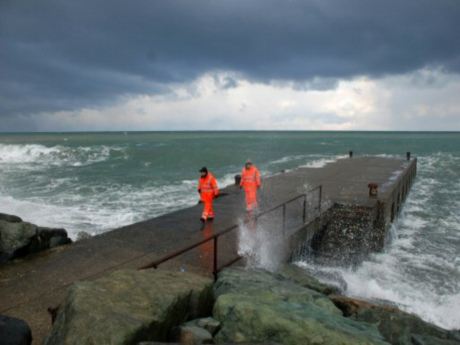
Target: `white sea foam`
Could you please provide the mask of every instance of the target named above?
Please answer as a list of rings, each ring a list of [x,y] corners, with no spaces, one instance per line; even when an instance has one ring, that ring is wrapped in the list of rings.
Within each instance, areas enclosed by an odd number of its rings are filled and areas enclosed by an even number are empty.
[[[39,175],[38,180],[45,177],[46,181],[37,180],[40,189],[37,193],[17,198],[9,196],[4,178],[4,174],[0,174],[0,198],[1,212],[18,215],[27,221],[43,226],[66,228],[73,239],[79,231],[87,231],[94,235],[115,228],[197,204],[198,199],[197,188],[197,180],[185,180],[167,185],[157,185],[147,184],[136,187],[128,184],[80,184],[77,178],[49,178],[45,175]],[[220,188],[234,183],[234,174],[227,174],[217,180]],[[57,192],[57,188],[62,188],[62,192]]]
[[[271,165],[276,165],[285,163],[298,160],[304,160],[309,156],[303,155],[294,155],[290,156],[285,156],[279,159],[274,160],[268,163]]]
[[[297,263],[310,271],[325,272],[342,278],[347,283],[346,294],[357,298],[387,300],[396,304],[402,309],[418,315],[427,321],[448,329],[458,329],[460,324],[460,313],[457,308],[460,303],[460,261],[458,257],[458,247],[450,243],[460,243],[460,235],[456,204],[446,203],[439,206],[439,195],[448,200],[456,195],[459,191],[451,188],[451,180],[443,178],[442,168],[449,156],[442,154],[436,154],[426,157],[421,157],[419,161],[419,174],[400,216],[391,229],[392,241],[383,253],[374,254],[357,268],[326,267],[305,261]]]
[[[22,145],[12,144],[0,144],[0,165],[5,166],[5,165],[27,168],[31,166],[80,166],[87,165],[107,160],[112,152],[123,150],[123,148],[117,147],[110,147],[102,145],[91,147],[87,146],[73,147],[60,145],[48,147],[43,145],[33,144],[26,144]]]
[[[339,159],[346,158],[346,155],[340,155],[328,156],[316,154],[312,154],[308,155],[293,155],[285,156],[281,158],[271,161],[267,164],[270,166],[283,164],[288,163],[297,162],[297,166],[293,167],[321,168],[325,166],[326,164],[334,162]]]
[[[346,158],[348,156],[342,155],[337,155],[337,156],[322,158],[314,159],[299,167],[308,168],[321,168],[330,163],[332,163],[340,159]]]

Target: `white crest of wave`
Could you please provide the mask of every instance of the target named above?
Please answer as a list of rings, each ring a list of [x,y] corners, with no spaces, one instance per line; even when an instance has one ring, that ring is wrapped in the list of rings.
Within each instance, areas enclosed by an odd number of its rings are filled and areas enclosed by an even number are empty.
[[[40,160],[55,154],[58,154],[60,150],[58,147],[47,147],[42,145],[32,144],[23,145],[5,144],[0,144],[0,163],[27,163],[36,162]]]
[[[332,163],[340,159],[343,159],[347,157],[346,155],[337,155],[337,156],[318,158],[306,163],[306,164],[300,166],[300,167],[305,168],[321,168],[325,166],[330,163]]]
[[[271,165],[274,165],[281,164],[297,160],[299,160],[307,158],[309,156],[303,155],[295,155],[291,156],[285,156],[279,159],[274,160],[268,163]]]
[[[112,151],[119,151],[123,148],[103,146],[84,146],[74,147],[58,145],[49,147],[44,145],[36,144],[0,144],[0,165],[10,165],[27,167],[32,165],[45,166],[81,166],[103,161],[109,158]]]
[[[2,212],[17,215],[23,218],[24,221],[30,222],[41,226],[59,228],[65,228],[71,238],[75,239],[79,231],[86,231],[94,235],[113,228],[134,222],[135,214],[129,210],[121,210],[115,213],[113,209],[96,204],[80,205],[68,206],[45,203],[39,200],[19,200],[9,196],[0,196],[0,203],[2,206]]]

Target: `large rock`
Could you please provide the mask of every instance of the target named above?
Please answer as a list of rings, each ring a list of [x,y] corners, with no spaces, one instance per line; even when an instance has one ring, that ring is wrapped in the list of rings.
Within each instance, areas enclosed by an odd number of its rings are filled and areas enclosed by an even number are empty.
[[[209,344],[213,344],[213,337],[218,331],[220,326],[220,322],[210,317],[205,318],[195,319],[187,322],[179,327],[177,330],[177,335],[173,338],[183,345],[192,345]]]
[[[106,344],[136,344],[142,341],[169,341],[171,330],[189,319],[210,315],[212,307],[212,279],[185,272],[120,270],[93,281],[75,283],[69,290],[64,302],[59,309],[57,317],[51,333],[44,344],[51,345]]]
[[[320,282],[319,280],[312,276],[305,270],[293,264],[288,264],[283,267],[278,273],[280,277],[291,280],[300,285],[307,288],[311,289],[326,295],[339,293],[340,289],[338,287]]]
[[[22,222],[22,219],[20,217],[12,215],[1,213],[0,214],[0,220],[6,221],[12,223],[17,223]]]
[[[0,315],[0,345],[27,345],[31,344],[32,339],[31,332],[30,328],[25,321],[18,319],[2,315]]]
[[[205,329],[194,325],[185,325],[180,327],[180,331],[179,340],[180,344],[185,345],[191,345],[212,344],[213,340],[212,334]]]
[[[221,328],[214,339],[218,343],[265,343],[270,342],[284,344],[319,344],[330,345],[339,344],[343,345],[376,344],[387,344],[378,330],[376,326],[343,317],[341,311],[324,295],[316,291],[306,288],[286,279],[261,270],[248,270],[237,268],[232,268],[223,271],[220,275],[214,290],[216,301],[213,312],[214,318],[221,322]]]
[[[387,341],[395,345],[433,345],[437,344],[442,345],[449,345],[460,344],[460,333],[445,330],[428,323],[416,316],[402,311],[397,308],[389,306],[377,305],[369,302],[342,296],[330,296],[331,300],[342,310],[345,316],[348,316],[355,320],[362,321],[376,325],[381,333]]]
[[[48,249],[60,245],[67,244],[71,242],[67,235],[67,232],[63,229],[55,229],[38,226],[27,222],[23,222],[19,217],[4,214],[0,214],[0,263],[9,260]]]
[[[207,317],[209,318],[204,318],[196,320],[197,325],[205,329],[213,335],[215,335],[219,329],[220,327],[220,322],[214,319],[215,318]]]

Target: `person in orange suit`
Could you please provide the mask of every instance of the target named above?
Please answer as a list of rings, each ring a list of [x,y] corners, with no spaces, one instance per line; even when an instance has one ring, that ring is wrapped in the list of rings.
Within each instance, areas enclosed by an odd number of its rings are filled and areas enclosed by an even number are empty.
[[[201,178],[200,176],[198,187],[198,191],[200,195],[200,200],[204,205],[202,214],[200,219],[203,223],[207,220],[211,220],[214,218],[213,201],[218,195],[219,193],[217,182],[214,176],[208,171],[206,167],[200,169]]]
[[[245,166],[242,171],[241,176],[240,188],[244,189],[246,200],[246,208],[248,212],[252,212],[258,207],[257,198],[257,191],[261,186],[261,182],[260,173],[258,169],[254,166],[249,159],[245,164]]]

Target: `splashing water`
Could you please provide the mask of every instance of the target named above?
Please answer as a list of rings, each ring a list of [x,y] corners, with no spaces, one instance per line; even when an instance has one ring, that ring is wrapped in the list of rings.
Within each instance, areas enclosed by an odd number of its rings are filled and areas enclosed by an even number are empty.
[[[271,227],[266,224],[260,225],[256,225],[240,221],[239,229],[238,254],[246,258],[247,265],[250,267],[260,267],[270,271],[276,271],[281,263],[285,261],[286,252],[285,243],[282,233],[275,227]]]
[[[436,154],[420,158],[417,179],[398,219],[391,227],[391,241],[383,253],[375,254],[355,269],[345,269],[337,267],[327,267],[316,265],[306,261],[301,261],[297,264],[311,272],[317,271],[319,279],[324,271],[330,276],[338,276],[346,282],[346,294],[353,297],[391,301],[404,310],[418,315],[427,321],[448,329],[460,329],[460,258],[460,218],[458,214],[458,196],[460,195],[459,172],[451,166],[460,166],[460,157],[447,154]],[[452,200],[441,204],[440,200]]]

